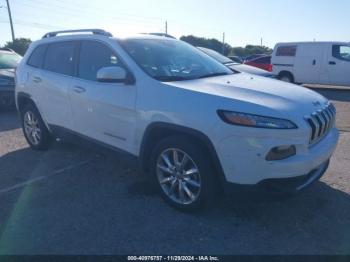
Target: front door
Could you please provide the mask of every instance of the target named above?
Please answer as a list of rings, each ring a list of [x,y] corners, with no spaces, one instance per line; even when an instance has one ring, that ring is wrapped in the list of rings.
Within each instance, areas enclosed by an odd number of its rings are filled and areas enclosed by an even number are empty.
[[[135,130],[135,120],[136,116],[135,109],[136,89],[136,85],[127,85],[123,83],[108,83],[98,82],[96,78],[98,70],[104,67],[118,66],[126,68],[116,54],[111,48],[104,43],[97,41],[87,40],[81,42],[80,51],[80,57],[78,65],[78,70],[76,79],[70,88],[70,93],[71,103],[74,120],[74,130],[79,133],[112,146],[119,148],[132,153],[133,149],[132,142]]]
[[[331,49],[332,49],[329,53],[329,57],[327,65],[329,78],[329,84],[350,86],[350,45],[347,45],[333,44]]]

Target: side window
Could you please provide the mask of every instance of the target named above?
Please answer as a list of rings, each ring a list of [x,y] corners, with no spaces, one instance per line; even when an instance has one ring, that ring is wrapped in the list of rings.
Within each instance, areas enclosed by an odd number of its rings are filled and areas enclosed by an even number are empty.
[[[102,43],[95,41],[83,41],[81,45],[79,66],[78,75],[80,78],[93,81],[96,81],[96,78],[98,70],[104,67],[122,66],[122,65],[118,58],[111,49]]]
[[[334,57],[341,60],[350,61],[350,46],[344,45],[333,45],[332,49],[332,53],[333,57]]]
[[[76,42],[58,42],[56,43],[49,44],[47,51],[44,65],[44,69],[49,71],[66,75],[73,75],[74,69],[74,57]]]
[[[47,47],[47,45],[40,45],[33,51],[27,63],[29,65],[38,68],[42,68],[46,51]]]
[[[277,48],[276,56],[285,56],[294,57],[296,55],[297,47],[298,46],[281,46]]]

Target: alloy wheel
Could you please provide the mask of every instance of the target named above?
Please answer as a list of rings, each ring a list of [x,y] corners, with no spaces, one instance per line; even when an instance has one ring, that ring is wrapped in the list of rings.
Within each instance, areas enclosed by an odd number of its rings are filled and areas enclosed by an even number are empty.
[[[29,111],[27,111],[24,115],[23,119],[24,123],[24,128],[26,135],[28,139],[33,145],[37,145],[40,143],[41,137],[41,131],[39,123],[39,120],[33,112]]]
[[[157,177],[163,191],[170,199],[178,204],[185,205],[189,205],[195,202],[198,198],[200,194],[201,190],[201,176],[199,170],[197,166],[190,156],[186,153],[179,149],[171,148],[173,149],[168,149],[162,152],[158,158],[157,163]]]

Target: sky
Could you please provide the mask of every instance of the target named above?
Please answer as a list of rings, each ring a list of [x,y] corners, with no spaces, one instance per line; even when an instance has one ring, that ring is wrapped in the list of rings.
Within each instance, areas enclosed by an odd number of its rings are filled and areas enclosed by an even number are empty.
[[[16,37],[25,37],[34,40],[41,38],[47,31],[87,28],[100,28],[110,31],[116,36],[123,36],[143,32],[165,32],[165,21],[168,21],[168,33],[176,37],[193,34],[201,37],[222,39],[224,31],[227,43],[235,47],[250,44],[260,45],[261,37],[264,46],[273,47],[277,42],[298,41],[350,41],[349,27],[350,23],[350,0],[344,0],[221,0],[84,0],[9,0],[13,18]],[[6,4],[6,0],[0,0],[0,46],[11,39],[11,33]]]

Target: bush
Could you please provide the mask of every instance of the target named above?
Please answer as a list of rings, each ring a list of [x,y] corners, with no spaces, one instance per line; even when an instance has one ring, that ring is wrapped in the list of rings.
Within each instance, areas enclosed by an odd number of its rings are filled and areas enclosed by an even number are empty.
[[[17,38],[12,42],[7,42],[4,47],[9,48],[10,48],[16,52],[17,53],[23,56],[27,50],[32,41],[30,39],[26,38]]]

